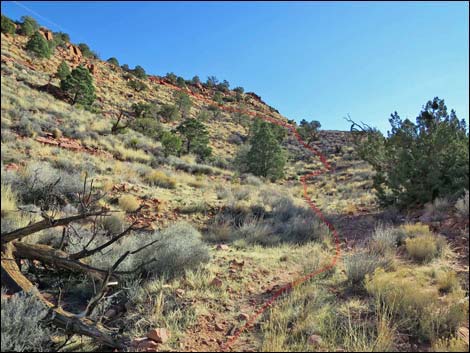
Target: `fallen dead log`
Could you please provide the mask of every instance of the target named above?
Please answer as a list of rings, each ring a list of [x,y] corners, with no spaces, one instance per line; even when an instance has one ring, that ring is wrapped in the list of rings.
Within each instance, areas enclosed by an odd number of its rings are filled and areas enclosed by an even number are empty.
[[[55,227],[67,225],[75,221],[88,218],[88,217],[97,216],[105,214],[108,210],[102,210],[94,212],[85,213],[73,216],[55,220],[49,219],[45,219],[41,221],[27,226],[10,232],[1,234],[1,244],[5,244],[11,241],[16,240],[37,232],[47,229]]]
[[[41,295],[34,286],[21,272],[14,258],[14,253],[17,252],[13,243],[8,243],[2,248],[1,261],[2,283],[5,278],[5,283],[13,283],[13,287],[21,289],[24,293],[31,293],[37,297],[50,311],[50,315],[53,322],[58,327],[63,328],[66,332],[80,335],[84,335],[95,339],[98,343],[109,347],[123,350],[126,346],[126,340],[120,337],[116,337],[114,333],[102,325],[91,320],[85,317],[79,317],[56,306]]]
[[[96,279],[102,281],[106,278],[108,271],[96,268],[88,265],[79,260],[71,259],[66,252],[51,247],[47,245],[37,244],[30,244],[22,242],[13,242],[14,246],[13,254],[15,259],[23,259],[36,260],[54,267],[55,268],[59,268],[71,271],[77,273],[85,273]]]

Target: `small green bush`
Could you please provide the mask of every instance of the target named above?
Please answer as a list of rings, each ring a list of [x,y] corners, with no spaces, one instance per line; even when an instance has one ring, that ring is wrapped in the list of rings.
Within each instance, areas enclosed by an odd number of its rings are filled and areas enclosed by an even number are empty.
[[[393,265],[393,259],[389,257],[385,257],[379,254],[375,254],[367,251],[359,251],[345,257],[344,261],[345,271],[349,284],[354,287],[362,286],[366,275],[372,274],[378,268],[382,268],[386,270],[390,269]]]
[[[61,80],[65,80],[70,73],[71,73],[70,69],[65,61],[62,61],[57,70],[56,76]]]

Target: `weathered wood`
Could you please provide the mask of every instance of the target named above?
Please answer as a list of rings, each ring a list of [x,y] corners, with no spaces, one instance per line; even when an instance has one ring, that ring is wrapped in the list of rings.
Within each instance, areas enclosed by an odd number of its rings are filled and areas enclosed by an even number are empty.
[[[8,278],[10,282],[14,283],[15,287],[19,288],[26,293],[31,293],[37,297],[50,311],[50,315],[55,325],[62,328],[68,333],[83,335],[93,338],[100,344],[110,347],[123,350],[126,346],[124,338],[117,337],[110,331],[102,325],[84,317],[79,317],[62,309],[57,307],[42,296],[32,283],[22,274],[14,258],[15,246],[13,243],[8,243],[3,247],[1,257],[1,263],[2,277]]]
[[[79,273],[85,273],[96,279],[102,281],[106,278],[108,271],[96,268],[88,265],[78,260],[70,259],[68,254],[64,251],[53,248],[47,245],[37,244],[30,244],[22,242],[12,242],[14,250],[13,254],[16,258],[20,258],[32,260],[37,260],[46,264],[48,264],[56,268],[60,268]]]
[[[34,233],[47,229],[59,226],[67,225],[72,222],[94,216],[104,215],[108,210],[101,210],[95,212],[85,213],[73,216],[55,220],[46,219],[19,229],[6,233],[1,234],[1,244],[5,244],[14,240],[17,240]]]

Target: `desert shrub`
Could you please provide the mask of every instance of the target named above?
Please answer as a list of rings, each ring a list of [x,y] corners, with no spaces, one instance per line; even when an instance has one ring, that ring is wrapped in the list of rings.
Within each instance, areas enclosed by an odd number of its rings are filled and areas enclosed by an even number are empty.
[[[463,339],[459,337],[452,337],[450,338],[441,338],[435,341],[432,345],[431,352],[469,352],[469,346],[467,342]]]
[[[132,195],[127,194],[120,197],[118,202],[120,207],[123,211],[129,212],[133,212],[137,210],[139,208],[140,204],[139,200],[136,197]]]
[[[176,180],[172,177],[168,175],[164,172],[160,170],[154,170],[144,176],[145,181],[149,184],[153,186],[157,186],[169,189],[174,189],[176,186]]]
[[[448,293],[454,290],[456,290],[460,289],[460,286],[458,278],[456,272],[451,270],[441,270],[436,273],[436,283],[440,292]]]
[[[103,217],[100,220],[100,224],[102,228],[106,231],[111,234],[117,234],[123,231],[124,227],[124,218],[122,214],[121,213],[115,214],[117,213],[112,213],[111,215]]]
[[[47,351],[51,350],[51,342],[50,338],[52,333],[44,324],[42,321],[46,316],[48,311],[45,307],[34,295],[21,292],[10,296],[6,296],[6,292],[2,287],[1,296],[1,352]]]
[[[437,198],[431,203],[427,203],[425,206],[425,211],[423,215],[423,217],[430,221],[442,221],[446,216],[450,208],[450,202],[445,198]]]
[[[174,121],[178,119],[180,117],[177,106],[172,104],[165,104],[163,105],[162,105],[159,111],[159,114],[164,120],[169,121]]]
[[[131,127],[132,129],[141,133],[146,136],[157,139],[160,135],[161,131],[161,125],[157,119],[150,117],[139,117],[132,122]]]
[[[148,277],[161,276],[173,277],[183,274],[186,270],[195,269],[201,265],[208,262],[210,258],[208,247],[202,242],[200,233],[188,223],[180,222],[172,225],[158,232],[133,234],[125,237],[114,245],[106,257],[100,256],[95,256],[91,259],[93,265],[103,268],[108,268],[122,255],[123,249],[134,251],[142,247],[147,244],[154,243],[126,259],[119,268],[119,270],[126,271],[133,269],[145,263],[140,272],[133,275]]]
[[[428,340],[432,340],[442,336],[454,334],[466,318],[468,311],[468,302],[463,299],[464,294],[460,292],[452,293],[444,298],[440,298],[438,289],[428,284],[424,279],[416,277],[411,270],[402,270],[395,272],[386,272],[382,269],[377,269],[372,276],[366,276],[365,286],[368,292],[378,299],[379,303],[389,308],[399,327],[415,336]]]
[[[36,21],[36,20],[29,16],[25,16],[21,17],[22,22],[20,25],[19,33],[26,36],[31,36],[36,32],[37,32],[39,28],[39,24]]]
[[[398,245],[400,245],[404,238],[403,233],[399,230],[390,226],[379,224],[375,229],[370,243],[370,247],[377,253],[383,255],[394,253]]]
[[[442,237],[432,234],[428,235],[418,236],[414,238],[410,238],[406,239],[405,243],[407,252],[410,257],[419,262],[424,262],[429,261],[441,255],[443,249],[445,245],[445,241]]]
[[[468,219],[469,215],[469,192],[470,191],[466,190],[464,196],[463,196],[456,202],[455,206],[458,215],[465,219]]]
[[[466,121],[458,119],[454,110],[448,112],[444,100],[436,98],[427,102],[414,123],[408,119],[402,120],[396,111],[390,118],[391,132],[385,138],[379,130],[359,126],[359,128],[368,131],[366,135],[359,134],[357,149],[359,156],[370,163],[376,171],[374,178],[374,187],[380,202],[384,205],[394,204],[402,208],[407,208],[431,202],[440,197],[451,197],[462,192],[469,185],[469,139]],[[356,129],[358,124],[353,123],[352,130]]]
[[[183,214],[206,213],[209,209],[209,205],[204,201],[198,201],[200,202],[195,202],[188,205],[184,206],[179,211]]]
[[[210,166],[203,164],[198,164],[188,163],[180,161],[173,163],[175,169],[184,171],[191,174],[200,175],[211,175],[218,174],[218,173],[215,169]]]
[[[71,74],[66,77],[65,79],[61,80],[60,85],[62,91],[68,95],[72,105],[74,105],[77,103],[81,104],[85,106],[90,106],[96,98],[95,93],[95,88],[93,84],[93,79],[90,73],[87,69],[82,66],[78,66],[78,67],[72,70]]]
[[[77,193],[83,191],[83,181],[78,173],[69,173],[65,171],[55,169],[49,163],[43,162],[38,163],[31,163],[25,169],[20,172],[16,173],[10,175],[11,179],[10,181],[12,189],[16,190],[20,201],[24,204],[33,204],[44,207],[48,210],[48,205],[53,206],[54,204],[65,205],[65,203],[73,201],[77,199]]]
[[[129,87],[133,89],[137,92],[139,92],[147,90],[148,87],[147,86],[145,83],[138,80],[129,80],[127,84]]]
[[[372,274],[377,268],[381,268],[387,270],[393,267],[393,258],[389,257],[386,257],[376,253],[372,253],[368,251],[361,251],[348,255],[344,260],[345,271],[349,284],[353,287],[362,286],[367,275]]]
[[[428,225],[420,223],[409,223],[400,227],[400,229],[404,232],[404,236],[407,237],[413,238],[418,236],[429,235],[433,233],[430,230]]]
[[[26,45],[26,49],[35,56],[39,58],[49,58],[51,54],[51,51],[48,44],[46,39],[38,32],[35,32],[30,38]]]
[[[253,175],[249,174],[242,176],[242,183],[254,186],[261,186],[263,183],[261,179]]]
[[[1,217],[5,217],[8,213],[13,212],[17,210],[17,196],[15,192],[13,192],[10,185],[4,184],[2,181],[1,186]]]
[[[14,35],[16,31],[16,27],[13,21],[7,17],[2,14],[1,17],[1,32],[7,34]]]

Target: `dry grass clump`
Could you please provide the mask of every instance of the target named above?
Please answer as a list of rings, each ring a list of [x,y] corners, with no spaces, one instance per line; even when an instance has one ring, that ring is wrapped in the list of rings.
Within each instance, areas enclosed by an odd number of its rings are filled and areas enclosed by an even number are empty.
[[[402,226],[400,228],[404,233],[406,237],[410,237],[412,238],[417,236],[424,235],[432,234],[429,228],[429,226],[418,222],[419,223],[409,223]]]
[[[176,186],[176,180],[164,172],[160,170],[153,170],[144,176],[145,181],[149,184],[153,186],[157,186],[169,189],[174,189]]]
[[[463,291],[456,291],[444,297],[440,296],[438,287],[431,284],[430,279],[411,269],[404,269],[394,272],[386,272],[382,269],[377,269],[372,276],[367,275],[365,284],[366,290],[379,301],[380,305],[384,305],[390,309],[397,324],[403,330],[409,332],[414,336],[430,340],[447,335],[455,334],[456,330],[464,323],[468,314],[468,301],[465,300]]]
[[[345,272],[350,286],[357,288],[358,287],[362,286],[366,275],[374,273],[377,268],[381,268],[387,270],[393,267],[393,258],[368,251],[359,251],[345,257],[344,262]]]
[[[120,197],[118,202],[121,209],[126,212],[133,212],[137,210],[139,208],[140,204],[139,200],[134,196],[129,194],[127,194]]]
[[[431,352],[469,352],[469,345],[462,338],[458,337],[452,337],[450,338],[441,338],[435,341],[432,345]]]
[[[3,183],[1,185],[1,217],[5,217],[7,214],[16,210],[17,210],[17,195],[12,191],[11,186]]]
[[[450,208],[450,203],[448,199],[444,198],[437,198],[431,203],[429,203],[425,205],[425,211],[423,216],[431,221],[439,221],[443,220],[446,216]]]
[[[466,190],[464,196],[463,196],[456,202],[455,207],[457,211],[457,214],[464,219],[468,219],[469,215],[469,192],[470,191]]]
[[[406,250],[409,256],[413,259],[419,262],[425,262],[430,261],[435,258],[440,256],[446,244],[445,240],[441,237],[437,235],[433,234],[425,234],[427,235],[418,236],[414,238],[408,238],[405,242]]]
[[[124,228],[124,217],[123,213],[113,213],[113,214],[101,218],[100,220],[100,224],[102,228],[106,231],[111,234],[116,234],[122,232]]]
[[[436,273],[436,283],[440,292],[447,293],[460,289],[460,286],[458,278],[456,272],[451,270],[441,270]]]

